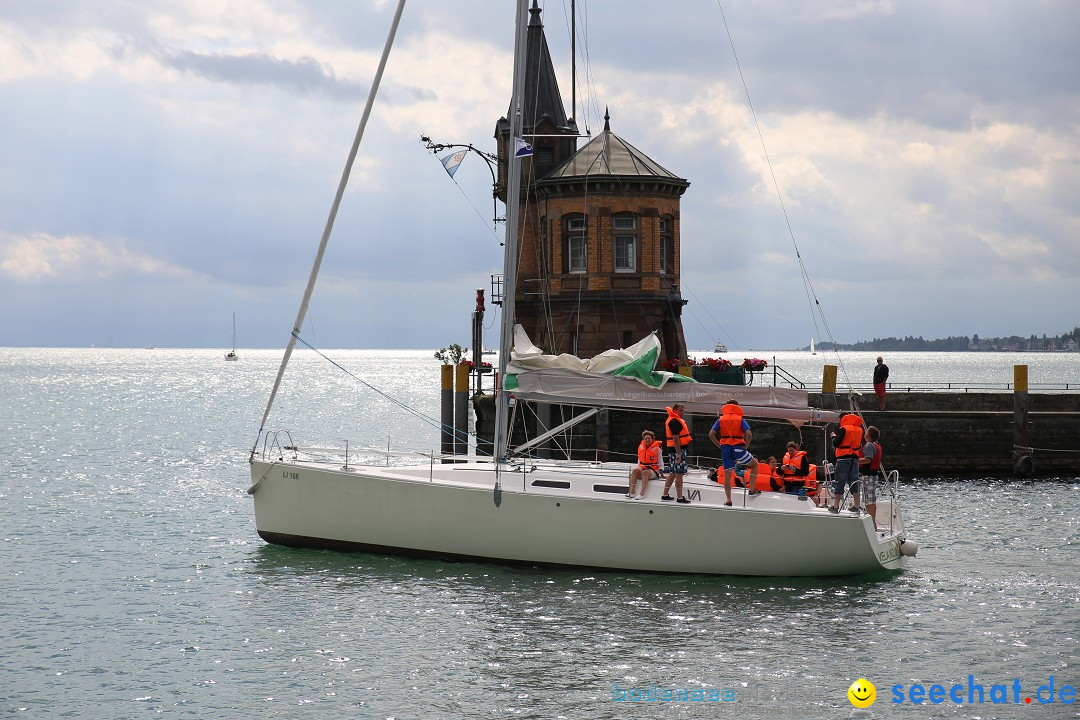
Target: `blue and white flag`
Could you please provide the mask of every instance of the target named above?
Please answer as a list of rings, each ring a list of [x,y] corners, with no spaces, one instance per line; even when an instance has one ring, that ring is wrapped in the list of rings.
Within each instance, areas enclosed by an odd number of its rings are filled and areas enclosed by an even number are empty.
[[[533,149],[531,145],[520,138],[515,137],[515,157],[521,158],[521,157],[533,156]]]
[[[462,150],[440,159],[444,167],[444,169],[452,179],[454,175],[467,153],[467,150]]]

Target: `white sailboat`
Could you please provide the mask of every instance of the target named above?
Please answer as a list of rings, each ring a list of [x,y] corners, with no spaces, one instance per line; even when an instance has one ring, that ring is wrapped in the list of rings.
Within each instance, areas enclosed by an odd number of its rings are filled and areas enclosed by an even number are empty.
[[[232,350],[224,355],[224,359],[227,361],[238,361],[238,356],[236,352],[236,319],[234,311],[232,321]]]
[[[511,392],[516,401],[564,402],[599,407],[643,409],[662,413],[665,405],[682,402],[688,412],[713,412],[732,396],[739,400],[748,416],[784,418],[798,426],[837,421],[838,413],[809,408],[805,391],[766,387],[716,386],[653,372],[660,343],[651,335],[629,349],[609,351],[589,360],[543,354],[514,323],[513,303],[518,250],[520,158],[510,157],[504,268],[505,307],[500,328],[499,375],[506,389],[497,393],[494,457],[468,457],[464,463],[441,464],[438,457],[417,455],[418,463],[398,466],[358,465],[296,446],[291,432],[266,430],[266,423],[303,320],[343,191],[401,14],[401,0],[387,42],[284,357],[249,459],[257,532],[266,541],[290,546],[369,551],[462,560],[580,566],[621,570],[775,576],[847,575],[898,568],[916,547],[906,539],[894,472],[878,491],[877,525],[866,515],[833,514],[803,497],[777,493],[748,494],[733,489],[733,507],[726,507],[723,487],[708,479],[706,469],[691,469],[684,482],[690,505],[660,502],[662,482],[652,481],[643,501],[626,497],[629,463],[537,459],[529,456],[529,448],[564,428],[558,428],[513,449],[508,444]],[[528,0],[517,0],[511,137],[520,137],[524,55]]]
[[[816,355],[815,345],[815,341],[814,338],[811,338],[810,345],[810,352],[812,355]]]

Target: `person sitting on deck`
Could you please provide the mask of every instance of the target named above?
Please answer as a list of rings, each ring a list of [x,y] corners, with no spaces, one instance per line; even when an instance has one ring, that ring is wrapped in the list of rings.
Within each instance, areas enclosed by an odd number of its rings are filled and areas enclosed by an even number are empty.
[[[646,429],[642,434],[642,439],[637,451],[639,463],[637,467],[631,472],[627,497],[633,499],[644,499],[647,484],[650,480],[659,476],[662,450],[662,442],[656,440],[652,431]],[[640,479],[641,487],[639,492],[635,494],[635,486]]]
[[[807,477],[810,473],[810,465],[806,452],[799,449],[798,443],[789,440],[786,447],[786,451],[780,469],[780,473],[783,478],[785,491],[789,493],[798,494],[800,490],[805,487]]]

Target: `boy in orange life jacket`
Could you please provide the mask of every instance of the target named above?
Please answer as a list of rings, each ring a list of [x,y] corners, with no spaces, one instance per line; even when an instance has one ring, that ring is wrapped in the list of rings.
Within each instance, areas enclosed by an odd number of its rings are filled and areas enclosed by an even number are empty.
[[[689,451],[689,445],[692,439],[688,426],[683,418],[684,408],[683,404],[676,404],[666,409],[668,416],[665,422],[666,438],[666,444],[670,452],[668,464],[670,472],[666,480],[661,501],[670,501],[674,499],[668,494],[674,482],[676,490],[678,503],[689,504],[689,499],[683,496],[683,476],[687,471],[686,461]]]
[[[882,448],[878,441],[880,433],[876,426],[869,426],[866,431],[866,443],[862,450],[862,456],[859,461],[861,475],[860,484],[866,510],[876,524],[876,488],[878,475],[881,469],[882,455]]]
[[[644,499],[647,484],[650,480],[659,476],[659,466],[663,444],[655,439],[652,431],[647,430],[642,432],[642,440],[637,450],[639,463],[638,467],[633,469],[630,477],[628,498],[635,499]],[[641,479],[640,493],[635,494],[636,482]]]
[[[743,412],[737,401],[733,399],[721,408],[721,413],[709,433],[710,440],[721,449],[722,466],[724,474],[724,483],[726,499],[725,506],[732,506],[731,488],[735,477],[735,468],[737,464],[747,466],[749,474],[744,477],[756,478],[758,461],[748,452],[747,447],[753,437],[749,425],[743,418]],[[746,494],[753,496],[760,494],[759,490],[754,489],[752,481],[745,483],[750,488]]]

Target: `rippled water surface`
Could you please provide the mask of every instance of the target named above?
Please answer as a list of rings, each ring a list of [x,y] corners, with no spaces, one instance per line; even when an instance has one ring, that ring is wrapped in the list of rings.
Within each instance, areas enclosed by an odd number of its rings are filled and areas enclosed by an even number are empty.
[[[3,515],[0,714],[46,718],[406,718],[849,717],[847,687],[861,676],[877,685],[876,717],[1039,718],[1080,717],[1077,705],[1022,703],[1053,676],[1056,690],[1080,684],[1080,478],[1031,481],[913,479],[903,488],[912,534],[922,545],[918,558],[901,574],[851,579],[761,580],[520,569],[267,547],[255,533],[246,462],[280,357],[276,351],[242,351],[239,363],[225,363],[217,350],[0,350],[0,424],[10,445],[0,486]],[[436,446],[437,434],[429,425],[309,354],[299,353],[271,419],[272,427],[319,427],[316,436],[299,429],[303,442]],[[437,416],[437,367],[429,352],[349,351],[334,355],[349,371],[431,416]],[[969,675],[986,688],[986,703],[960,706],[892,704],[892,686],[966,683]],[[732,689],[733,702],[616,701],[619,690],[652,688]],[[1009,684],[1009,704],[990,704],[990,688]],[[1020,705],[1011,702],[1013,679],[1021,682]],[[1011,355],[1002,374],[1011,378]]]

